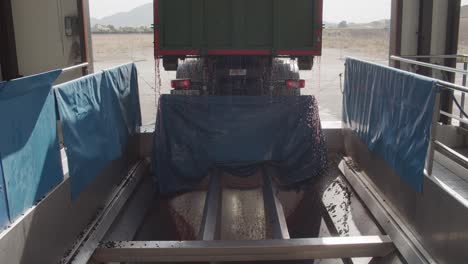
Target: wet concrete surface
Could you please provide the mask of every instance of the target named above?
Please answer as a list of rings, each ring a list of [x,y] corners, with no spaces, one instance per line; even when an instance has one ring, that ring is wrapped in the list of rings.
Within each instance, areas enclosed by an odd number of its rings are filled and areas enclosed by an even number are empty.
[[[329,159],[329,169],[327,173],[320,181],[303,191],[280,191],[279,198],[283,205],[291,238],[307,238],[337,236],[381,235],[382,233],[347,183],[341,176],[337,166],[342,156],[338,154],[330,154]],[[195,240],[202,221],[206,191],[197,191],[170,197],[158,197],[136,236],[135,241],[166,241]],[[262,192],[262,183],[249,183],[237,182],[231,179],[224,182],[228,187],[223,190],[221,225],[221,240],[258,240],[270,238],[264,210],[264,204]],[[342,263],[342,260],[316,260],[315,263],[325,263],[329,264]],[[353,259],[354,263],[369,263],[370,258]],[[242,185],[240,189],[233,188],[237,185]],[[309,261],[293,263],[314,263]],[[330,229],[330,223],[335,227]]]

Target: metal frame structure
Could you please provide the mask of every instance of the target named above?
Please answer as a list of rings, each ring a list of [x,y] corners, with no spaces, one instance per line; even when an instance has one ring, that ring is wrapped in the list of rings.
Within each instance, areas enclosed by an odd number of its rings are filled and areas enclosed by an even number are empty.
[[[14,79],[19,77],[19,73],[18,66],[16,45],[14,29],[13,20],[11,0],[5,0],[0,2],[0,36],[2,40],[0,43],[0,80],[9,80]]]
[[[68,259],[64,263],[75,263],[140,262],[190,262],[263,261],[286,260],[335,259],[344,259],[358,257],[384,257],[394,252],[395,246],[389,236],[328,237],[320,238],[291,239],[289,233],[281,203],[277,196],[277,190],[273,180],[264,167],[263,172],[263,195],[269,227],[272,231],[272,239],[262,240],[234,241],[219,241],[222,197],[221,174],[215,170],[211,173],[209,186],[205,200],[204,212],[197,241],[101,241],[128,197],[133,192],[138,181],[131,172],[129,178],[122,183],[123,189],[119,189],[109,206],[104,209],[98,221],[90,227],[91,232],[79,243]],[[125,182],[133,182],[125,187]]]
[[[86,62],[79,64],[75,65],[65,68],[62,69],[62,72],[67,72],[74,71],[74,70],[82,68],[84,73],[88,74],[87,73],[87,68],[89,67],[89,63],[87,62]]]
[[[458,120],[463,124],[468,124],[468,119],[463,117],[462,113],[458,116],[452,114],[441,110],[440,105],[440,93],[438,93],[435,101],[434,114],[432,125],[430,143],[427,161],[426,164],[426,173],[428,176],[432,176],[433,166],[435,151],[440,152],[449,157],[463,167],[468,169],[468,158],[446,145],[437,140],[436,132],[439,120],[441,115]],[[468,55],[441,55],[437,56],[406,56],[414,59],[427,58],[446,58],[461,59],[464,64],[464,70],[457,69],[449,67],[423,62],[407,58],[396,56],[390,56],[391,60],[410,64],[447,72],[463,74],[464,77],[462,86],[445,81],[437,80],[437,87],[441,89],[448,89],[454,91],[458,91],[462,93],[462,101],[461,108],[465,107],[465,95],[468,91],[466,80],[468,73]]]
[[[424,55],[406,56],[402,56],[406,59],[423,59],[427,58],[429,59],[433,58],[442,59],[454,59],[458,63],[463,63],[463,70],[456,69],[449,67],[442,66],[431,64],[425,65],[428,67],[437,67],[438,70],[442,70],[447,71],[454,73],[459,73],[463,75],[462,84],[463,87],[467,87],[468,59],[468,54],[457,54],[455,55]],[[445,112],[444,115],[448,117],[456,119],[465,124],[462,126],[466,127],[467,124],[466,121],[460,120],[460,118],[463,118],[463,113],[460,112],[460,116],[458,117],[454,116],[449,113]],[[465,106],[466,97],[465,92],[462,91],[461,100],[461,105],[463,109]],[[443,82],[444,85],[449,86],[454,84],[447,82]],[[453,89],[458,90],[459,87],[452,87]],[[414,61],[408,62],[413,63]]]
[[[466,259],[466,252],[460,249],[466,248],[466,231],[467,208],[466,197],[466,183],[464,179],[468,162],[467,158],[456,151],[456,146],[463,146],[466,130],[462,127],[441,124],[440,116],[448,112],[441,109],[441,91],[453,93],[454,89],[467,94],[468,88],[444,81],[434,80],[434,88],[437,92],[435,100],[430,142],[427,157],[423,192],[418,192],[405,183],[389,164],[380,156],[371,151],[358,135],[347,127],[343,127],[343,132],[345,148],[344,154],[348,156],[339,166],[348,181],[384,230],[394,242],[396,247],[407,263],[462,263]],[[391,60],[398,64],[408,64],[403,67],[412,70],[410,66],[415,65],[432,68],[438,70],[461,71],[416,60],[420,57],[406,58],[392,56]],[[466,55],[456,56],[463,64],[466,59]],[[447,57],[452,55],[443,55]]]
[[[222,188],[220,188],[220,180],[218,175],[214,174],[210,177],[210,183],[208,192],[206,196],[204,211],[199,234],[199,240],[209,241],[218,240],[220,235],[220,227],[219,218],[221,214],[222,200]]]
[[[460,0],[392,0],[390,50],[389,54],[398,56],[411,55],[450,54],[457,54],[460,17]],[[448,90],[442,90],[440,97],[440,108],[445,111],[449,112],[453,107],[452,93]],[[441,59],[439,63],[445,66],[452,67],[456,67],[456,60],[452,58]],[[427,68],[419,68],[418,73],[423,75],[430,76],[431,71]],[[452,73],[447,73],[444,78],[450,82],[454,81],[455,75]],[[406,68],[398,61],[391,61],[391,65],[397,68]],[[441,116],[441,122],[445,124],[449,124],[451,120],[449,117]],[[419,60],[426,62],[430,62],[430,57],[423,57]]]
[[[95,219],[88,229],[85,230],[82,236],[69,253],[62,261],[64,263],[88,263],[94,251],[97,247],[101,239],[103,238],[126,203],[131,196],[138,185],[142,181],[144,174],[144,169],[143,162],[139,161],[133,166],[126,177],[120,184],[108,202],[105,209]]]
[[[272,239],[290,239],[290,235],[288,229],[287,224],[282,205],[279,199],[276,195],[276,189],[273,184],[271,176],[266,173],[266,169],[263,167],[263,175],[264,187],[263,194],[267,218],[272,228]]]
[[[235,261],[264,261],[287,260],[302,260],[351,257],[367,257],[371,256],[382,257],[391,253],[394,249],[393,243],[388,236],[369,236],[365,237],[341,237],[302,239],[253,241],[185,241],[179,242],[171,241],[137,242],[133,241],[117,242],[108,247],[104,246],[97,249],[93,257],[94,261],[101,262],[195,262],[206,262],[214,261],[218,262]]]
[[[382,227],[393,240],[396,247],[408,263],[436,263],[410,230],[399,214],[394,211],[385,197],[373,183],[361,171],[355,170],[356,166],[351,158],[344,158],[339,165],[339,169],[356,192],[366,205],[373,215],[382,226]]]

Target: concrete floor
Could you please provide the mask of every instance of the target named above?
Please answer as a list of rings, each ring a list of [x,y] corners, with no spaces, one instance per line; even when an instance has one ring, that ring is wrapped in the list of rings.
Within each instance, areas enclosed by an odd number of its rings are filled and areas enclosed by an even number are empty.
[[[338,169],[338,164],[341,160],[341,155],[332,153],[329,156],[329,169],[324,177],[303,196],[293,191],[282,191],[279,195],[288,223],[289,232],[293,238],[310,237],[351,236],[382,235],[380,229],[374,222],[369,213],[347,182],[342,178],[341,173]],[[206,192],[201,190],[172,197],[158,197],[152,204],[151,208],[143,222],[135,239],[140,241],[153,240],[194,240],[200,227]],[[225,188],[223,192],[223,201],[221,219],[221,240],[251,240],[264,239],[269,237],[264,214],[264,204],[261,186],[255,179],[261,182],[261,177],[253,177],[247,186],[244,180],[240,180],[243,187],[248,186],[253,188],[232,189],[233,184],[240,182],[228,180],[230,188]],[[342,264],[343,260],[329,259],[327,260],[316,260],[313,264]],[[368,264],[372,258],[355,258],[352,263],[359,264]],[[312,263],[310,262],[280,262],[284,263]],[[225,178],[229,174],[223,174]],[[257,185],[261,187],[253,187]]]

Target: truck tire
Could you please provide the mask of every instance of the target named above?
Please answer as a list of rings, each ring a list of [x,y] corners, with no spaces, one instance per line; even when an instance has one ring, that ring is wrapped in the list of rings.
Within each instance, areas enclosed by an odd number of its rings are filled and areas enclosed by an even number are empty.
[[[300,78],[299,71],[292,64],[279,60],[274,60],[273,65],[273,71],[272,80],[274,84],[274,88],[273,95],[276,96],[300,96],[301,94],[300,88],[287,88],[285,82],[287,80],[299,80]]]
[[[176,74],[176,78],[179,79],[190,79],[192,82],[192,86],[191,90],[200,90],[201,92],[201,84],[202,80],[203,70],[202,62],[199,60],[186,60],[181,64],[179,64]]]

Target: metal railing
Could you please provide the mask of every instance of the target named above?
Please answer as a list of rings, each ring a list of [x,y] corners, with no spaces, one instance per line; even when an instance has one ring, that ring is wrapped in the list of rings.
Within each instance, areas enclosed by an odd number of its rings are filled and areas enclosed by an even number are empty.
[[[390,60],[402,62],[407,64],[420,66],[445,72],[455,73],[463,75],[463,85],[459,85],[452,83],[436,79],[438,89],[447,89],[462,92],[461,104],[457,105],[460,109],[460,114],[459,116],[440,110],[440,93],[438,92],[436,96],[433,119],[432,124],[430,141],[427,158],[425,171],[428,176],[432,176],[435,152],[436,151],[448,157],[455,162],[468,170],[468,158],[460,153],[439,141],[437,137],[437,128],[439,124],[440,114],[457,120],[461,123],[468,125],[468,119],[464,111],[466,94],[468,93],[467,81],[468,71],[468,55],[438,55],[436,56],[407,56],[403,57],[395,56],[390,56]],[[463,70],[435,64],[413,60],[416,59],[420,59],[423,58],[454,59],[464,64]]]
[[[62,73],[73,71],[77,69],[89,67],[89,63],[87,62],[84,63],[83,63],[75,65],[65,68],[62,69]]]
[[[389,57],[393,60],[429,68],[447,72],[462,74],[463,76],[462,83],[462,87],[465,88],[467,87],[468,63],[468,54],[458,54],[456,55],[425,55],[403,56],[400,57],[396,56]],[[413,60],[416,59],[456,59],[456,63],[463,63],[463,70],[424,62]],[[462,92],[461,99],[460,107],[462,110],[465,108],[466,100],[466,89],[460,90],[458,86],[448,82],[443,82],[443,86],[448,86],[453,89]],[[448,113],[441,113],[444,115],[450,117],[459,121],[465,124],[465,121],[459,119],[467,116],[461,110],[459,117],[455,117],[455,116]]]
[[[440,59],[456,59],[457,61],[457,63],[463,63],[468,62],[468,54],[457,54],[453,55],[411,55],[399,56],[401,57],[409,59],[433,59],[431,58]]]

